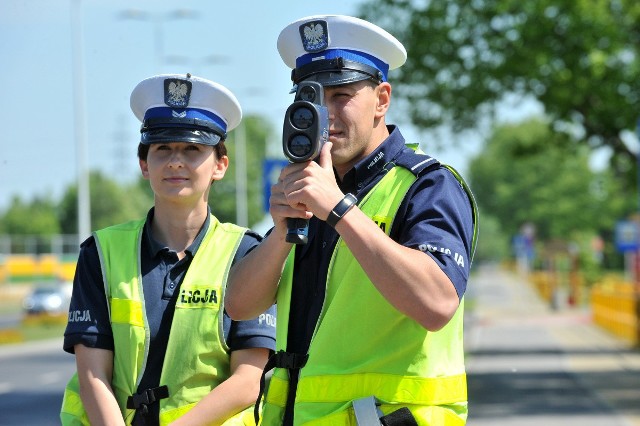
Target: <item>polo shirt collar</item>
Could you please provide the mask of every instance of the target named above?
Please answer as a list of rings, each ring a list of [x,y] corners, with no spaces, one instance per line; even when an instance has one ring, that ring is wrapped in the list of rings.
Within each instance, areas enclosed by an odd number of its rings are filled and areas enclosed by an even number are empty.
[[[382,144],[368,156],[360,161],[350,170],[346,173],[341,183],[339,180],[339,186],[343,192],[347,192],[356,193],[367,186],[377,175],[384,170],[385,166],[394,159],[405,148],[405,140],[397,126],[393,125],[388,125],[389,135]]]
[[[152,222],[153,220],[155,207],[152,207],[147,214],[143,235],[150,250],[151,257],[155,257],[159,255],[161,251],[170,250],[167,246],[162,244],[155,239],[152,234],[151,229]],[[188,256],[193,257],[202,242],[210,224],[210,217],[211,215],[210,206],[207,206],[207,215],[204,223],[191,245],[185,249],[185,252]]]

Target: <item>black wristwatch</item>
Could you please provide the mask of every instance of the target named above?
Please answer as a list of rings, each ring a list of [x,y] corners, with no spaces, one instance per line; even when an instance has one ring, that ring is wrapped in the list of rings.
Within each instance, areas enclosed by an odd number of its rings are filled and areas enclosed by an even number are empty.
[[[326,220],[326,223],[333,227],[334,227],[341,218],[352,208],[356,205],[358,201],[356,197],[352,193],[347,193],[344,197],[333,209],[329,214]]]

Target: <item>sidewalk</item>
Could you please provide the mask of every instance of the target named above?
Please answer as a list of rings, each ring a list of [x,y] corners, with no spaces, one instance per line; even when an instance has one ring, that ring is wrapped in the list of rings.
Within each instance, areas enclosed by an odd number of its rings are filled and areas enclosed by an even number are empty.
[[[466,299],[470,307],[466,317],[465,336],[469,392],[469,413],[468,426],[502,425],[517,426],[541,425],[550,426],[640,426],[640,352],[592,324],[589,311],[572,309],[553,311],[523,278],[494,266],[479,266],[470,280]]]

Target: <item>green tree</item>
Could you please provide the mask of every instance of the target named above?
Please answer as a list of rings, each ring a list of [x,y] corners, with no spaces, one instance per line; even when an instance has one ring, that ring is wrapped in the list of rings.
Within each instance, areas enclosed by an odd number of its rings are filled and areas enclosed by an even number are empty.
[[[590,0],[450,0],[446,1],[370,0],[360,6],[362,17],[378,23],[399,38],[407,48],[409,57],[405,65],[393,73],[394,91],[407,101],[407,113],[418,127],[427,128],[446,123],[457,130],[474,127],[507,94],[530,96],[540,101],[553,125],[569,123],[581,131],[592,148],[606,146],[613,150],[612,166],[617,173],[626,176],[628,183],[635,185],[635,173],[626,166],[634,161],[634,155],[620,137],[625,129],[634,131],[640,112],[640,3],[635,0],[594,1]]]
[[[509,235],[505,234],[497,218],[480,210],[479,214],[480,220],[480,238],[478,238],[477,246],[474,258],[474,262],[499,262],[509,258],[511,249]]]
[[[575,234],[600,234],[614,228],[615,220],[633,211],[636,205],[635,198],[631,199],[619,197],[621,183],[607,171],[596,173],[589,168],[589,152],[587,147],[578,145],[565,134],[552,132],[544,121],[532,120],[521,124],[500,126],[496,128],[483,149],[469,164],[469,178],[478,203],[483,212],[496,218],[507,235],[515,235],[526,222],[535,225],[537,237],[543,241],[558,240],[569,241]]]
[[[143,218],[154,202],[142,188],[142,184],[135,183],[124,186],[108,178],[98,171],[92,171],[90,177],[91,229],[95,230],[119,223],[134,219]],[[77,185],[72,185],[66,190],[58,209],[58,215],[62,232],[69,234],[76,234],[78,224],[77,215]]]
[[[48,236],[59,234],[61,229],[57,219],[56,210],[56,204],[52,199],[37,197],[29,202],[23,201],[19,196],[14,196],[10,205],[0,221],[0,233],[11,235],[39,235]]]
[[[267,121],[261,116],[252,115],[244,117],[240,126],[244,126],[244,133],[246,149],[247,194],[248,222],[249,226],[256,224],[264,217],[265,213],[263,209],[262,166],[265,157],[266,145],[273,132]],[[213,212],[220,221],[236,223],[236,195],[238,187],[236,179],[237,161],[242,159],[237,155],[238,145],[238,138],[242,137],[243,129],[239,127],[230,132],[229,138],[226,143],[229,157],[229,167],[223,180],[214,183],[208,200]]]
[[[60,202],[44,198],[35,198],[32,202],[27,202],[16,196],[7,211],[0,215],[0,233],[7,234],[48,235],[77,233],[78,220],[77,215],[77,185],[72,184],[66,190]],[[91,171],[90,178],[91,225],[93,230],[130,220],[144,217],[153,204],[153,194],[148,181],[141,177],[129,184],[122,185],[104,175],[99,171]],[[267,141],[272,134],[272,130],[267,121],[259,116],[248,116],[243,119],[246,147],[247,193],[248,215],[249,224],[252,225],[260,221],[264,216],[263,206],[262,165],[265,155]],[[227,144],[230,166],[224,179],[213,185],[209,200],[213,212],[222,221],[236,222],[236,165],[237,139],[240,128],[231,132]]]

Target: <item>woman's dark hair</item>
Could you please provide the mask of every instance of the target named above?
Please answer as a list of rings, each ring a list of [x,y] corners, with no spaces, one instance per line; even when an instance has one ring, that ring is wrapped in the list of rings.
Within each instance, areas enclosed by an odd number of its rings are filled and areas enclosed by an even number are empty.
[[[218,144],[213,147],[217,158],[219,159],[227,155],[227,149],[225,145],[224,141],[220,141]],[[138,147],[138,152],[137,154],[139,159],[146,162],[149,150],[149,145],[139,144]]]

